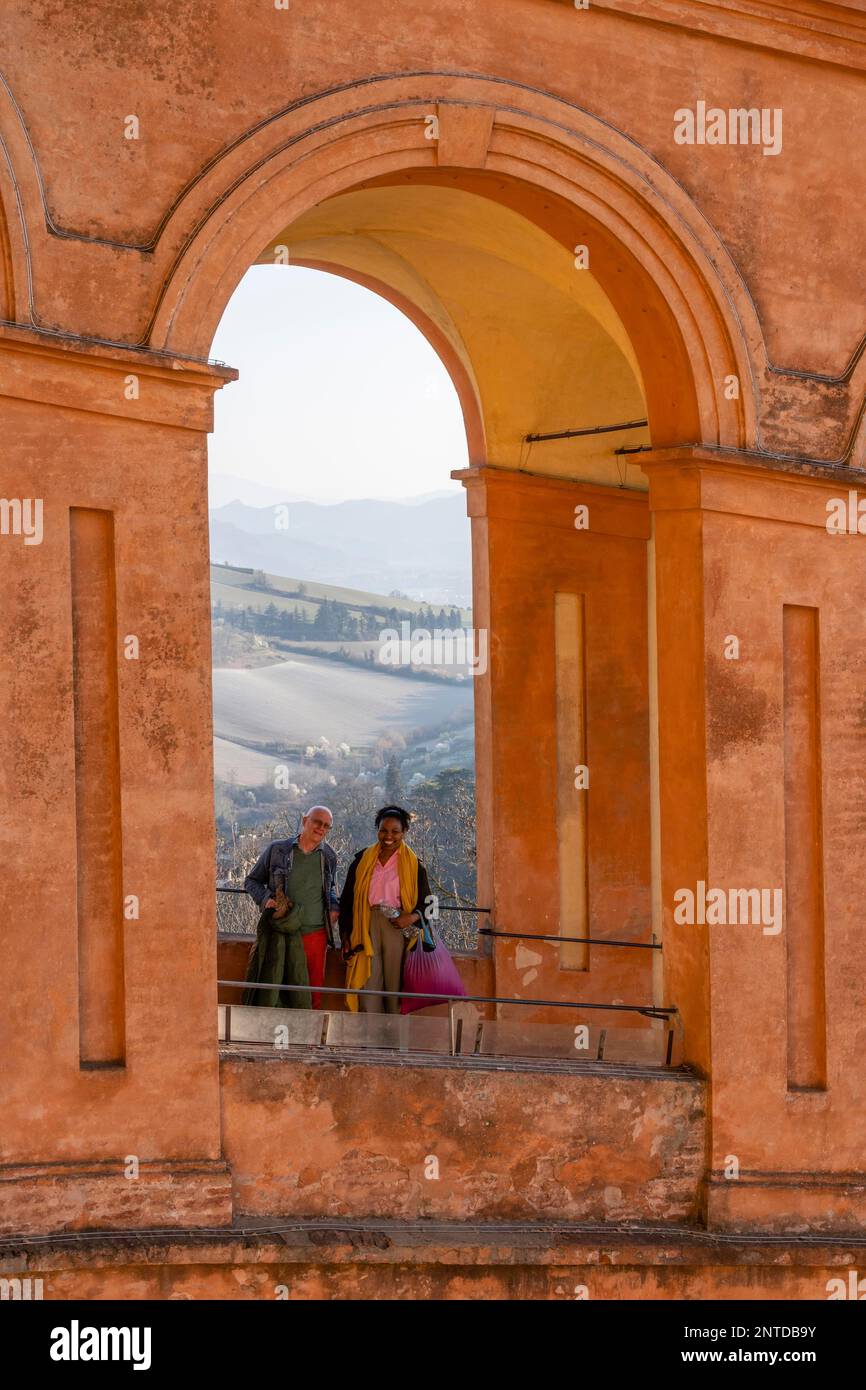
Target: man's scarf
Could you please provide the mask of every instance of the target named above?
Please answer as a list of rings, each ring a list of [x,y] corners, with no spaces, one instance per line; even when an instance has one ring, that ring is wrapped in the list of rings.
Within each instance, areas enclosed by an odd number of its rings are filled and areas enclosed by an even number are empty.
[[[353,901],[353,928],[350,945],[354,947],[360,945],[364,948],[350,958],[347,967],[346,988],[363,989],[371,975],[373,950],[370,928],[371,908],[369,901],[369,889],[381,846],[377,843],[365,850],[358,863],[356,870]],[[400,896],[403,912],[414,911],[418,899],[418,858],[408,845],[401,843],[397,851]],[[348,1008],[354,1012],[358,1012],[359,1004],[357,994],[346,995]],[[417,936],[408,948],[413,949],[417,942]]]

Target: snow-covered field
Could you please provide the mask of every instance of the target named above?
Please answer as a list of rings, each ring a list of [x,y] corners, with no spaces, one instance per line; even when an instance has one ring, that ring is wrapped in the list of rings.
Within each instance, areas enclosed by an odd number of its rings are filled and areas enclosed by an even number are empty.
[[[213,675],[216,778],[224,781],[232,771],[241,785],[257,785],[273,776],[274,757],[243,746],[238,740],[299,751],[326,738],[331,746],[347,743],[353,750],[373,746],[380,738],[397,732],[412,741],[447,727],[465,733],[473,721],[471,682],[440,684],[392,676],[312,656],[294,655],[277,665],[254,669],[214,669]]]

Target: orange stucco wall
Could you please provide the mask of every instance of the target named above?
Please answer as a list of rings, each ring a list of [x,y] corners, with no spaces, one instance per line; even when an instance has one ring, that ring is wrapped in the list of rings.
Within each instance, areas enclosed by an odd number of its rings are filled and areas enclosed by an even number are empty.
[[[460,1067],[417,1059],[392,1067],[366,1063],[362,1058],[285,1060],[271,1048],[222,1060],[222,1117],[227,1158],[233,1174],[235,1209],[245,1216],[370,1216],[415,1219],[616,1221],[625,1218],[663,1222],[688,1221],[696,1212],[704,1142],[703,1085],[691,1077],[559,1073],[540,1064],[515,1073],[492,1061],[474,1059]]]
[[[158,1188],[178,1161],[177,1183],[191,1192],[176,1199],[192,1218],[200,1201],[205,1221],[228,1213],[228,1192],[218,1130],[218,1078],[211,1040],[216,956],[211,899],[183,885],[213,882],[213,857],[207,789],[211,771],[206,512],[203,435],[184,426],[208,421],[209,397],[203,373],[188,386],[176,420],[157,427],[159,458],[170,475],[173,505],[167,509],[165,478],[145,466],[150,423],[15,398],[16,387],[0,398],[3,437],[14,442],[16,488],[45,500],[43,544],[13,554],[7,536],[0,552],[6,601],[2,608],[5,707],[11,716],[5,730],[3,973],[9,985],[3,1008],[3,1046],[17,1059],[4,1078],[3,1163],[24,1186],[32,1179],[43,1221],[50,1211],[64,1225],[77,1206],[52,1179],[62,1170],[136,1154]],[[81,970],[78,892],[78,854],[93,851],[104,894],[110,891],[104,832],[99,845],[87,846],[87,811],[76,801],[76,760],[82,752],[75,734],[71,616],[70,507],[114,516],[116,627],[109,644],[116,675],[121,794],[115,850],[124,899],[137,898],[137,907],[113,904],[123,962],[122,1065],[111,1056],[81,1057],[86,1014],[105,1015],[108,992]],[[72,387],[123,401],[123,364],[109,372],[81,356]],[[139,1223],[151,1215],[120,1177],[105,1182],[106,1201],[122,1211],[139,1205]],[[66,361],[53,373],[39,360],[41,380],[30,390],[60,395]],[[23,920],[44,912],[52,930],[39,950]],[[3,1188],[3,1224],[15,1229],[18,1189]],[[206,1185],[184,1175],[187,1160],[214,1173]],[[130,633],[139,639],[139,658],[124,659],[122,641]],[[101,780],[104,768],[84,760],[83,773]],[[24,891],[13,882],[15,864],[23,874]],[[25,353],[14,368],[25,372],[31,364]],[[109,706],[109,691],[97,689],[95,696]],[[155,393],[170,375],[154,378]]]
[[[684,2],[672,16],[661,5],[644,7],[645,25],[601,7],[582,12],[553,0],[501,0],[493,14],[484,0],[432,0],[417,23],[403,24],[374,0],[362,0],[337,14],[324,2],[306,6],[302,18],[264,6],[237,6],[221,0],[203,12],[193,1],[150,6],[145,20],[129,12],[106,27],[99,5],[59,6],[49,21],[23,2],[8,7],[4,68],[21,120],[5,101],[12,161],[31,220],[36,308],[44,323],[129,342],[145,335],[163,265],[162,256],[127,248],[152,246],[185,189],[187,208],[208,206],[191,183],[221,151],[236,143],[224,160],[235,177],[264,153],[278,114],[292,102],[376,76],[474,71],[521,87],[520,105],[530,110],[537,91],[601,118],[632,141],[635,162],[644,150],[684,189],[718,233],[755,302],[771,363],[837,378],[853,355],[862,334],[857,266],[845,208],[857,205],[863,174],[846,163],[846,137],[856,119],[862,61],[857,12],[846,8],[846,24],[822,33],[768,14],[738,32],[734,16],[707,17]],[[765,159],[758,149],[677,145],[672,112],[701,98],[724,105],[785,106],[783,155]],[[845,438],[845,386],[840,380],[801,391],[819,405],[830,452]],[[800,445],[800,425],[791,411],[774,408],[765,424],[786,444]],[[806,228],[822,251],[803,274],[799,228]],[[141,132],[136,142],[122,137],[132,90]],[[74,239],[49,234],[40,216],[43,197],[53,226]],[[782,403],[799,389],[793,379],[776,382]],[[423,85],[434,100],[449,84],[434,76]],[[26,126],[38,158],[42,189],[23,137]],[[14,201],[8,201],[7,220],[14,239]],[[375,104],[375,88],[366,87],[363,105]],[[267,194],[276,214],[280,193],[271,187]],[[14,290],[26,308],[26,286]],[[173,257],[180,242],[170,230]],[[413,84],[404,76],[404,101]],[[822,138],[813,138],[818,114]]]
[[[660,693],[682,717],[662,724],[662,815],[667,988],[680,1001],[690,1052],[713,1076],[710,1201],[718,1220],[733,1221],[797,1219],[805,1225],[860,1221],[864,1088],[861,1048],[863,991],[858,979],[859,929],[852,908],[863,880],[865,844],[852,819],[864,796],[861,690],[865,675],[862,643],[851,641],[850,614],[860,600],[862,537],[827,533],[828,502],[845,492],[841,479],[769,476],[710,459],[685,463],[674,456],[650,466],[659,565]],[[692,926],[673,921],[674,893],[700,879],[717,886],[782,886],[790,896],[792,872],[813,851],[821,868],[816,904],[788,901],[784,931],[752,925]],[[786,785],[784,612],[792,607],[814,613],[818,640],[812,679],[820,712],[819,748],[810,780],[803,769],[794,789]],[[805,1087],[791,1071],[791,1055],[820,1029],[824,1074]],[[820,978],[791,964],[795,930],[820,933]],[[820,812],[806,844],[795,839],[790,815],[804,802]],[[789,980],[810,990],[806,1016],[792,1008]],[[734,1185],[722,1177],[728,1154],[738,1157],[745,1181]],[[786,847],[797,852],[797,866],[786,860]]]
[[[489,795],[494,821],[489,841],[480,843],[481,878],[492,877],[496,929],[550,936],[574,934],[647,943],[651,940],[647,597],[648,508],[643,495],[584,484],[548,483],[504,471],[480,471],[465,478],[473,526],[484,525],[485,616],[478,624],[489,626],[490,660],[481,697],[497,714],[480,728],[478,773],[481,799]],[[575,847],[558,844],[557,681],[554,632],[555,598],[560,593],[581,597],[585,613],[585,668],[581,685],[567,699],[585,705],[585,748],[572,751],[563,796],[588,799],[585,839],[587,916],[581,927],[560,921],[560,860]],[[590,945],[583,968],[570,968],[557,942],[495,942],[497,991],[507,996],[652,1003],[650,952]],[[575,765],[585,756],[590,778],[587,790],[573,788]],[[568,1022],[615,1022],[614,1016],[574,1011]],[[579,507],[586,507],[588,529],[576,529],[575,518]]]

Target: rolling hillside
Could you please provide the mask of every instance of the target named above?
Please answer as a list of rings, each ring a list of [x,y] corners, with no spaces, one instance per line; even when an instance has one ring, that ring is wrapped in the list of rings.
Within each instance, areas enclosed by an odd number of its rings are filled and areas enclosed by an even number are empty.
[[[392,674],[367,664],[347,665],[326,654],[350,651],[360,659],[376,642],[305,642],[292,646],[270,641],[261,660],[245,659],[213,668],[214,753],[216,778],[247,788],[273,782],[275,765],[286,765],[294,782],[305,786],[311,775],[310,749],[339,773],[342,744],[359,767],[375,747],[389,741],[405,749],[406,772],[431,775],[445,767],[472,767],[473,692],[471,679],[433,681]],[[312,620],[322,599],[337,601],[358,615],[391,608],[414,614],[427,609],[418,601],[275,575],[265,575],[266,589],[249,570],[214,564],[211,568],[212,604],[225,610],[251,608],[262,615],[271,606],[292,612],[301,608]],[[471,613],[462,609],[460,618],[465,627],[471,623]],[[218,624],[215,633],[230,630]],[[304,597],[296,596],[303,583]]]
[[[426,602],[408,598],[393,598],[382,594],[336,585],[266,573],[269,589],[254,588],[253,567],[244,568],[213,563],[210,570],[212,605],[220,602],[226,607],[251,607],[261,612],[272,602],[277,608],[293,610],[297,605],[312,618],[322,598],[344,603],[352,610],[393,607],[415,613],[427,608]],[[461,620],[465,625],[471,622],[470,609],[461,607]],[[304,599],[296,596],[302,583],[307,591]],[[442,605],[433,603],[436,612]]]

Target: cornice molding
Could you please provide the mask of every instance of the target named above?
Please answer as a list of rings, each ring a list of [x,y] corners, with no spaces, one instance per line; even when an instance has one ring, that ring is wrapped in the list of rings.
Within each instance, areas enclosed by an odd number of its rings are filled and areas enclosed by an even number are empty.
[[[866,469],[836,461],[824,462],[820,460],[746,449],[734,449],[704,444],[685,445],[650,450],[637,456],[641,469],[649,475],[660,469],[709,470],[735,474],[741,477],[766,478],[769,474],[826,487],[852,486],[863,485],[866,480]]]
[[[866,9],[862,5],[825,3],[821,0],[803,0],[790,4],[780,0],[590,0],[591,8],[632,19],[670,27],[803,58],[810,61],[861,71],[866,70]],[[573,0],[556,0],[559,4],[573,5]]]
[[[137,373],[198,386],[203,385],[213,388],[238,378],[239,370],[219,362],[154,348],[87,337],[70,332],[0,320],[0,352],[14,352],[37,355],[43,360],[53,359],[64,362],[78,360],[104,369],[125,372],[133,366]]]
[[[3,323],[0,327],[0,400],[13,400],[118,419],[127,424],[171,426],[205,433],[213,429],[213,397],[215,390],[238,375],[235,370],[169,353],[96,342],[69,334],[49,334],[36,329]],[[131,400],[125,395],[125,385],[135,377],[140,389]]]

